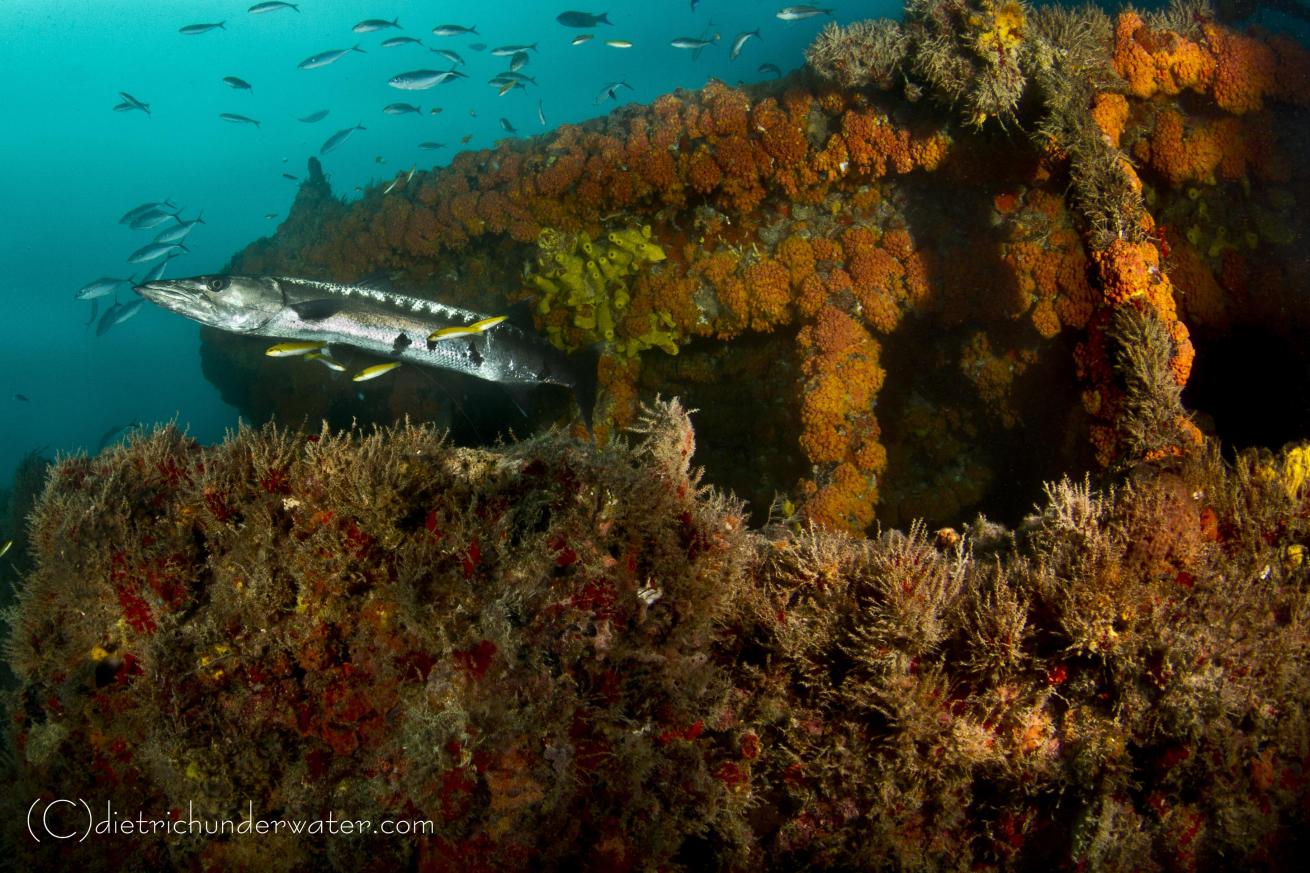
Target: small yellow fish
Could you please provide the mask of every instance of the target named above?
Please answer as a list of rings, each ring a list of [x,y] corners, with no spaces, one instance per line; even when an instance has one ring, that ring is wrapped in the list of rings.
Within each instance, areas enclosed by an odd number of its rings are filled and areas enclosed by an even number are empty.
[[[13,540],[6,540],[0,547],[0,557],[3,557],[12,548],[13,544]]]
[[[299,341],[282,343],[271,346],[265,351],[266,355],[272,357],[286,357],[300,355],[321,350],[327,343],[319,341]]]
[[[375,365],[366,368],[353,376],[352,381],[358,382],[367,381],[383,375],[401,366],[401,363],[394,361]]]
[[[508,316],[501,315],[483,319],[468,325],[447,327],[436,330],[428,336],[428,342],[431,343],[446,339],[475,335],[486,331],[505,321]]]
[[[578,46],[594,38],[594,34],[582,34],[573,39],[570,44],[573,46]]]
[[[605,45],[616,48],[620,48],[624,49],[633,47],[634,44],[631,41],[619,39],[612,40],[606,40]]]
[[[346,367],[323,352],[314,351],[305,356],[305,360],[314,360],[319,362],[330,369],[336,372],[344,372]]]

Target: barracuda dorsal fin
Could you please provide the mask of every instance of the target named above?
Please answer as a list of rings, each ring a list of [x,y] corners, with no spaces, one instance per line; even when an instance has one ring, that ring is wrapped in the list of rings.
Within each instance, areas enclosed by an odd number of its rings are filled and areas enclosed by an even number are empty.
[[[290,308],[303,320],[310,321],[317,321],[325,319],[339,312],[343,304],[341,300],[325,298],[290,304]]]

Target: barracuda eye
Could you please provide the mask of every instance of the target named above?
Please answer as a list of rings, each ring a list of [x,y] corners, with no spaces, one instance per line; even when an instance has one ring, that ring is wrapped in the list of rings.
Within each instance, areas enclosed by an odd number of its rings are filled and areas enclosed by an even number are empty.
[[[228,279],[225,277],[215,277],[207,281],[207,289],[212,293],[217,293],[221,292],[228,287]]]

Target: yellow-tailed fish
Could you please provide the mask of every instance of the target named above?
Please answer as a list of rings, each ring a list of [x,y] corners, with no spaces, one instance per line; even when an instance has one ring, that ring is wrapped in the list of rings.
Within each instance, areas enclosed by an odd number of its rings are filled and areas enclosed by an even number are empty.
[[[335,372],[344,372],[346,368],[344,365],[332,358],[324,352],[311,352],[305,356],[305,360],[312,360],[317,361]]]
[[[433,343],[441,340],[474,335],[484,332],[506,320],[507,316],[501,315],[491,317],[474,322],[468,325],[455,326],[438,329],[428,336],[428,342]]]
[[[264,353],[269,357],[286,357],[300,355],[318,351],[324,348],[327,343],[320,341],[301,341],[280,343],[269,347]]]
[[[12,548],[13,544],[13,540],[6,540],[0,547],[0,559]]]
[[[400,362],[394,361],[375,365],[365,368],[352,377],[352,381],[359,382],[371,380],[383,375],[401,366]]]
[[[605,45],[616,48],[620,48],[624,49],[633,47],[634,44],[630,41],[621,39],[616,39],[612,40],[606,40]]]

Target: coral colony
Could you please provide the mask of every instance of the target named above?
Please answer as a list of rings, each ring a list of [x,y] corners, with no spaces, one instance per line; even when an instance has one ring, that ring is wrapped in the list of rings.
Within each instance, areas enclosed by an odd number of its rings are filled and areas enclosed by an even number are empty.
[[[1288,868],[1307,851],[1310,444],[1237,452],[1183,401],[1209,346],[1257,328],[1271,345],[1305,334],[1308,317],[1295,251],[1306,192],[1303,110],[1310,101],[1310,55],[1289,39],[1233,29],[1193,2],[1151,16],[978,0],[911,0],[903,20],[828,26],[809,50],[807,70],[760,86],[709,85],[526,140],[508,140],[343,204],[313,171],[285,225],[236,256],[230,272],[356,280],[386,272],[395,286],[483,312],[527,302],[539,331],[563,350],[602,347],[595,442],[576,424],[496,448],[461,447],[429,426],[246,428],[207,448],[168,428],[53,466],[18,549],[31,556],[8,637],[12,803],[72,796],[166,816],[325,818],[431,820],[422,836],[107,837],[88,845],[31,841],[16,807],[4,820],[20,868],[541,870],[987,869],[1196,870]],[[204,354],[243,410],[292,423],[332,418],[360,391],[311,363],[267,360],[263,342],[207,332]],[[418,373],[400,370],[361,401],[365,422],[440,409]],[[1036,477],[1019,510],[988,521],[977,510]],[[1278,380],[1233,356],[1225,364],[1243,379]]]

